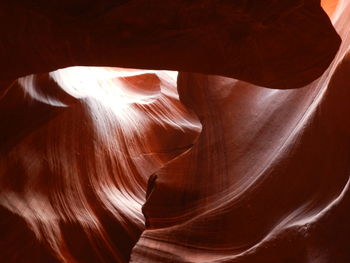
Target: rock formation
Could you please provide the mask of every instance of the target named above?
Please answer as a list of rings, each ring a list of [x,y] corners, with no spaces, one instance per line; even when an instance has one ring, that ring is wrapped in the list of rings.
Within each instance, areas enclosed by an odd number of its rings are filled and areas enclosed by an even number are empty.
[[[159,1],[115,1],[23,1],[16,3],[5,0],[0,3],[2,16],[0,51],[1,61],[0,88],[0,262],[65,262],[210,263],[350,263],[349,237],[350,233],[349,193],[350,151],[350,125],[347,116],[350,112],[348,81],[350,77],[350,3],[346,0],[322,2],[325,13],[317,0]]]

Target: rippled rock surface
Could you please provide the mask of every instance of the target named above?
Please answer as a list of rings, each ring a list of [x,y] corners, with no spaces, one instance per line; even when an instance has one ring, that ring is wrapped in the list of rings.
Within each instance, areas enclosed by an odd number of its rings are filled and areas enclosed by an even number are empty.
[[[350,4],[347,0],[323,2],[324,12],[316,0],[250,1],[111,1],[25,1],[18,3],[1,1],[0,93],[0,262],[75,262],[225,263],[350,263],[349,237],[350,233],[349,192],[350,152],[349,93],[350,67]]]

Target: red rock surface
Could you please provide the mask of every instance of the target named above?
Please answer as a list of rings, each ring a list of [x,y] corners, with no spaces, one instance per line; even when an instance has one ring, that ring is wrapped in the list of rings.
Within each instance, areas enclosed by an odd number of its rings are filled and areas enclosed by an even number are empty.
[[[349,195],[350,125],[347,116],[350,111],[348,83],[350,66],[349,47],[350,1],[322,1],[323,7],[331,17],[335,30],[316,0],[250,1],[111,1],[26,1],[19,2],[1,1],[0,80],[0,262],[68,262],[143,262],[207,263],[211,262],[264,263],[350,263],[349,237],[350,233]],[[152,70],[125,69],[115,67],[147,68]],[[181,72],[161,71],[157,69],[173,69]],[[338,54],[339,40],[337,33],[341,36],[342,42]]]
[[[300,87],[319,77],[329,65],[338,49],[340,40],[333,28],[326,13],[322,10],[318,0],[241,0],[229,1],[207,0],[198,1],[176,0],[151,0],[55,1],[33,1],[27,0],[16,3],[7,0],[0,3],[0,32],[2,39],[0,46],[1,68],[1,79],[12,79],[29,74],[40,72],[48,72],[58,68],[77,65],[108,66],[154,69],[163,69],[224,75],[260,85],[282,89]]]
[[[204,128],[196,144],[191,150],[157,172],[157,179],[144,207],[144,213],[147,217],[149,227],[143,234],[133,251],[131,262],[144,262],[147,258],[151,262],[335,262],[345,263],[350,261],[348,244],[349,228],[348,197],[350,125],[344,117],[350,109],[348,101],[349,93],[347,82],[349,74],[349,40],[348,35],[350,7],[348,2],[343,1],[338,11],[334,16],[334,23],[343,38],[343,46],[330,67],[318,81],[301,89],[284,91],[264,89],[247,83],[222,77],[193,74],[180,74],[178,88],[182,101],[198,115]]]

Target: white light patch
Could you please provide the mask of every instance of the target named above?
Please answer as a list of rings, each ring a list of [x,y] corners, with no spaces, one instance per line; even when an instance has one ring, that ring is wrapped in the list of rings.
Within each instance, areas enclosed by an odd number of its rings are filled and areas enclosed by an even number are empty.
[[[146,80],[143,90],[136,90],[137,83],[133,83],[133,77],[148,74],[151,76],[155,76],[152,71],[142,70],[129,70],[117,68],[93,67],[82,67],[78,66],[76,67],[64,68],[50,73],[50,75],[62,89],[72,96],[79,99],[85,99],[92,98],[102,103],[111,108],[116,112],[120,112],[133,103],[140,104],[147,104],[153,102],[158,96],[160,91],[159,80],[157,84],[156,79]]]

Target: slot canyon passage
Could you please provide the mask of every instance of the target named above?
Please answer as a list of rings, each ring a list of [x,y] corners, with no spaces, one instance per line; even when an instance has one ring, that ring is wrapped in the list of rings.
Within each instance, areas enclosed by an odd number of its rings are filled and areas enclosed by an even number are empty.
[[[0,8],[0,263],[98,263],[113,262],[154,263],[350,263],[350,83],[350,0],[102,0],[25,0],[19,1],[1,0]]]

